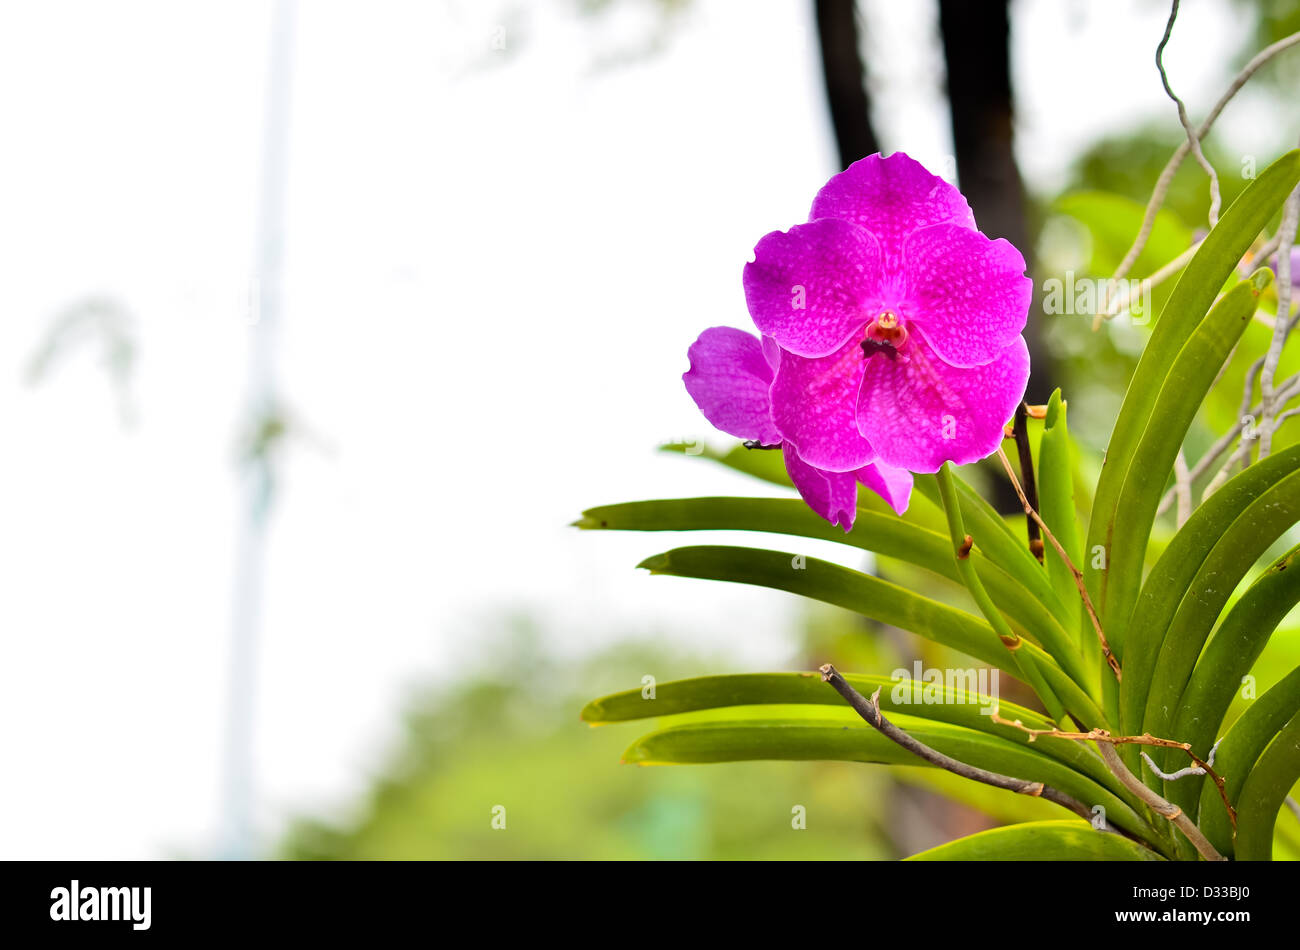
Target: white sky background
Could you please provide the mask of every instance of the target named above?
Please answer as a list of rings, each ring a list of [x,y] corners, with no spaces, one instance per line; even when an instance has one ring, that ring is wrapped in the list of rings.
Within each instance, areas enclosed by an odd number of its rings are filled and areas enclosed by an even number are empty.
[[[307,434],[289,446],[270,542],[257,704],[258,827],[270,842],[288,814],[344,807],[383,758],[410,686],[475,658],[491,617],[513,607],[539,610],[566,655],[600,647],[618,633],[658,631],[735,654],[734,669],[769,668],[787,654],[793,598],[726,585],[648,577],[633,564],[680,541],[669,535],[582,535],[565,525],[591,504],[648,497],[763,490],[705,463],[655,455],[655,443],[709,434],[680,383],[687,345],[708,325],[747,325],[739,274],[761,234],[799,222],[835,163],[808,3],[697,0],[659,54],[595,72],[592,64],[639,43],[651,22],[636,3],[608,20],[582,21],[563,0],[515,5],[503,19],[499,3],[300,2],[293,79],[280,386]],[[270,5],[261,3],[70,2],[0,3],[0,434],[8,451],[0,476],[0,858],[115,858],[210,852],[216,837],[237,496],[234,460],[247,355],[244,303],[252,269]],[[1073,153],[1103,131],[1149,116],[1173,119],[1151,61],[1167,12],[1164,3],[1021,1],[1014,13],[1021,160],[1032,185],[1054,188]],[[866,2],[881,138],[934,164],[950,150],[931,3]],[[56,312],[92,294],[114,298],[134,316],[140,355],[130,386],[136,421],[126,427],[95,346],[77,349],[35,388],[22,376]],[[1187,3],[1166,60],[1176,87],[1199,117],[1227,81],[1222,62],[1246,32],[1218,3]],[[1227,119],[1247,150],[1272,147],[1246,103]],[[491,51],[492,29],[504,21],[508,51]]]

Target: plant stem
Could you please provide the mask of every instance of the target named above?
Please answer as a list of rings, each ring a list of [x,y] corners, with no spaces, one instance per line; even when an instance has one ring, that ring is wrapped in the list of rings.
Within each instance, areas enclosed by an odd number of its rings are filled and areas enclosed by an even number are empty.
[[[1107,285],[1107,298],[1111,285],[1125,277],[1137,261],[1154,227],[1156,216],[1164,201],[1176,172],[1191,149],[1190,139],[1184,139],[1164,167],[1145,209],[1143,221],[1137,236]],[[1227,89],[1219,98],[1199,127],[1194,130],[1197,141],[1204,138],[1230,100],[1263,65],[1280,53],[1300,43],[1300,32],[1296,32],[1272,44],[1253,57],[1234,78]],[[1101,308],[1093,326],[1094,330],[1099,327],[1107,308]]]
[[[1053,545],[1056,551],[1071,572],[1085,609],[1096,633],[1102,653],[1117,682],[1122,679],[1122,670],[1109,645],[1083,579],[1082,571],[1074,564],[1058,540],[1056,539],[1022,489],[1004,451],[999,446],[998,455],[1024,509],[1031,520],[1037,523],[1043,533]]]
[[[1227,861],[1180,808],[1167,801],[1148,787],[1128,769],[1111,743],[1097,742],[1097,746],[1106,764],[1127,788],[1139,797],[1157,813],[1171,822],[1182,832],[1206,861]]]
[[[924,744],[886,719],[881,712],[878,699],[879,687],[869,700],[852,687],[830,663],[819,667],[823,681],[832,686],[860,716],[866,722],[894,742],[931,764],[968,779],[1033,797],[1040,797],[1060,805],[1091,822],[1095,819],[1092,810],[1083,802],[1045,783],[1017,778],[989,771],[954,759]],[[1145,842],[1107,823],[1103,820],[1102,830],[1119,833],[1145,844]]]
[[[1065,720],[1066,713],[1059,700],[1047,684],[1034,662],[1020,654],[1021,638],[1013,632],[982,584],[969,558],[974,541],[965,531],[950,462],[945,462],[936,475],[953,545],[955,562],[959,575],[981,611],[1012,657],[1016,670],[1040,698],[1052,718],[1059,723]]]
[[[1023,481],[1023,490],[1018,488],[1017,492],[1021,497],[1024,504],[1036,510],[1039,504],[1037,488],[1033,465],[1032,450],[1029,440],[1027,421],[1027,412],[1025,403],[1021,402],[1015,412],[1013,429]],[[1039,523],[1030,517],[1026,522],[1028,544],[1031,552],[1040,563],[1044,563],[1044,549]]]

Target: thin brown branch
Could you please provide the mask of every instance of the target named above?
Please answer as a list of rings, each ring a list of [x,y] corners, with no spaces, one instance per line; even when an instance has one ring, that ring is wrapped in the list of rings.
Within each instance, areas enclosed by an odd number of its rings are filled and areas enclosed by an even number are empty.
[[[1044,730],[1027,728],[1017,720],[1006,720],[995,712],[991,715],[993,722],[1018,728],[1030,735],[1030,742],[1041,736],[1077,741],[1094,741],[1103,760],[1112,773],[1132,792],[1157,813],[1171,822],[1183,833],[1202,856],[1208,861],[1222,861],[1226,860],[1212,845],[1196,825],[1179,807],[1167,801],[1147,786],[1129,770],[1115,749],[1115,745],[1129,743],[1181,749],[1192,755],[1188,744],[1146,735],[1114,737],[1104,730],[1096,729],[1086,733],[1070,733],[1052,729]],[[1191,757],[1212,776],[1214,771],[1196,757]],[[1222,780],[1215,776],[1218,787],[1223,795]],[[1235,814],[1229,805],[1229,814],[1235,827]]]
[[[1138,234],[1106,287],[1107,298],[1111,285],[1127,276],[1141,254],[1153,229],[1157,214],[1164,202],[1175,174],[1191,149],[1190,139],[1185,138],[1171,157],[1162,171],[1144,212],[1144,218]],[[1205,137],[1225,107],[1255,73],[1272,58],[1300,42],[1300,31],[1275,42],[1254,56],[1233,79],[1228,88],[1220,97],[1195,132],[1197,141]]]
[[[1175,94],[1170,84],[1163,60],[1163,53],[1170,39],[1179,9],[1179,0],[1173,0],[1171,11],[1163,37],[1157,48],[1156,55],[1156,63],[1164,89],[1169,98],[1176,104],[1179,120],[1187,136],[1188,144],[1197,162],[1209,177],[1211,198],[1209,213],[1209,224],[1212,229],[1217,223],[1221,200],[1220,185],[1216,171],[1203,153],[1200,142],[1200,137],[1188,117],[1184,102]]]
[[[991,715],[991,721],[997,724],[1013,727],[1027,734],[1031,743],[1041,736],[1071,741],[1090,741],[1111,746],[1122,744],[1132,744],[1181,750],[1187,754],[1195,766],[1211,779],[1217,788],[1233,827],[1236,828],[1236,812],[1228,798],[1224,779],[1213,768],[1211,763],[1196,755],[1192,750],[1190,743],[1156,737],[1146,733],[1139,736],[1114,736],[1106,730],[1096,728],[1087,732],[1069,732],[1056,729],[1034,729],[1023,725],[1020,720],[1008,720],[1001,717],[996,710]]]
[[[1027,515],[1037,523],[1043,534],[1052,545],[1072,574],[1083,604],[1098,638],[1102,652],[1117,681],[1122,681],[1122,671],[1119,661],[1113,654],[1087,590],[1081,570],[1074,564],[1060,543],[1052,533],[1035,508],[1029,502],[1004,451],[999,445],[998,455]]]
[[[1279,230],[1277,277],[1277,315],[1271,340],[1260,375],[1260,382],[1263,407],[1261,418],[1258,458],[1262,460],[1270,453],[1275,416],[1279,407],[1279,399],[1275,382],[1275,376],[1283,350],[1294,324],[1291,318],[1292,275],[1291,270],[1291,250],[1300,218],[1300,187],[1296,187],[1289,196],[1285,204]]]
[[[1190,261],[1200,248],[1202,242],[1196,242],[1185,251],[1164,265],[1148,277],[1141,280],[1135,288],[1126,282],[1124,295],[1105,309],[1100,309],[1094,320],[1092,330],[1098,330],[1103,320],[1110,320],[1129,310],[1131,301],[1135,298],[1142,300],[1148,299],[1151,290],[1182,270]]]
[[[1037,510],[1038,504],[1038,495],[1027,426],[1028,408],[1022,401],[1016,408],[1013,425],[1013,434],[1016,443],[1026,503]],[[1041,564],[1044,559],[1044,548],[1038,523],[1029,517],[1026,522],[1029,549]]]
[[[1206,861],[1227,861],[1225,857],[1219,853],[1190,818],[1177,806],[1169,802],[1148,787],[1128,769],[1112,744],[1098,741],[1097,747],[1107,766],[1126,787],[1152,808],[1155,812],[1173,823],[1187,838]]]
[[[880,687],[869,699],[860,694],[830,663],[819,667],[823,681],[832,686],[859,715],[866,722],[894,742],[930,764],[968,779],[1033,797],[1040,797],[1066,808],[1092,823],[1094,816],[1091,809],[1081,801],[1045,783],[1007,776],[976,767],[952,758],[925,745],[886,719],[880,710],[879,701]],[[1119,832],[1117,828],[1105,823],[1104,831]]]

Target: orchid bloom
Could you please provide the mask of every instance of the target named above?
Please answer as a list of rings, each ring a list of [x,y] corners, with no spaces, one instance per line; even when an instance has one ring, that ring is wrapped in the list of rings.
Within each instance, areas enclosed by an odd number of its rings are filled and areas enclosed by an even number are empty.
[[[969,206],[958,190],[901,152],[887,157],[871,155],[831,178],[814,199],[809,222],[761,238],[743,275],[749,313],[763,336],[762,342],[706,331],[693,348],[687,387],[713,425],[762,444],[782,444],[792,479],[810,505],[828,520],[851,528],[857,481],[869,486],[902,512],[911,486],[901,474],[936,472],[944,463],[965,464],[988,456],[998,448],[1004,425],[1023,396],[1029,372],[1028,352],[1022,337],[1032,289],[1021,253],[1004,240],[991,240],[977,230]],[[807,475],[802,486],[794,472],[803,467],[823,477],[828,487]],[[738,426],[742,403],[746,426]]]

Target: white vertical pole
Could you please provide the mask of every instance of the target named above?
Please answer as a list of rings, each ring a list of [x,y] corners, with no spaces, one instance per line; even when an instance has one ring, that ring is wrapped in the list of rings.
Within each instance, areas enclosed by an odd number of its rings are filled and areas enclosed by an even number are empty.
[[[269,446],[263,444],[261,450],[241,461],[240,481],[244,514],[237,539],[229,671],[219,854],[228,859],[248,859],[254,855],[253,805],[255,798],[254,761],[256,674],[266,530],[274,487]],[[256,430],[278,410],[275,380],[275,338],[280,318],[284,204],[293,27],[295,0],[274,0],[253,279],[249,297],[249,365],[244,422]]]

